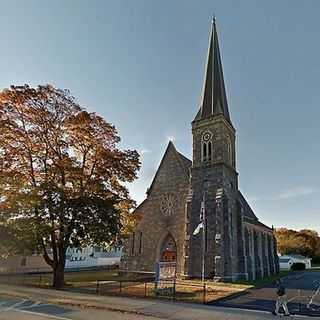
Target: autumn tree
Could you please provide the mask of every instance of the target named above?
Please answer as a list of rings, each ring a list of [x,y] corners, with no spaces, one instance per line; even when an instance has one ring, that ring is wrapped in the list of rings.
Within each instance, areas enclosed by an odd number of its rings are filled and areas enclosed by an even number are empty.
[[[298,231],[284,228],[278,228],[275,233],[277,240],[278,250],[282,255],[287,254],[299,254],[310,257],[315,258],[320,255],[320,238],[317,232],[313,230],[306,229]]]
[[[140,165],[138,152],[129,150],[119,150],[118,145],[120,138],[115,128],[95,113],[90,113],[80,106],[67,90],[58,89],[49,85],[34,87],[24,86],[13,86],[0,92],[0,215],[9,233],[14,236],[16,242],[28,244],[30,248],[42,252],[44,259],[53,268],[53,287],[60,288],[64,283],[64,271],[66,259],[66,250],[69,246],[102,245],[114,243],[117,239],[133,203],[124,184],[134,180]]]

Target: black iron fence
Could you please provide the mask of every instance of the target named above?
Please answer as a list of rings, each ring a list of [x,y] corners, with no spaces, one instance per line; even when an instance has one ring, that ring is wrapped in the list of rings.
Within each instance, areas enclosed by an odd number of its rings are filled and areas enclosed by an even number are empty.
[[[43,274],[52,273],[52,269],[49,267],[26,267],[14,268],[0,267],[0,276],[10,275],[25,274]],[[98,271],[103,270],[101,271],[119,270],[119,266],[117,265],[105,265],[103,266],[81,267],[72,267],[65,268],[65,273],[79,272],[90,271]]]
[[[78,288],[82,293],[85,289],[100,295],[118,295],[138,297],[163,298],[175,301],[181,301],[202,303],[206,303],[215,296],[220,293],[221,294],[220,290],[214,288],[206,283],[196,284],[175,280],[162,280],[157,282],[153,281],[146,281],[138,280],[134,281],[124,280],[119,281],[97,280],[95,284],[95,289],[91,284],[91,288],[87,287]]]
[[[52,273],[48,272],[42,273],[38,272],[34,273],[33,272],[31,273],[0,273],[0,283],[16,285],[32,286],[43,287],[48,287],[52,282],[52,277],[53,277]]]
[[[275,307],[275,302],[277,298],[275,284],[266,285],[261,289],[248,289],[246,290],[233,288],[230,284],[228,285],[216,283],[209,281],[203,283],[199,281],[167,280],[156,281],[151,276],[134,279],[99,279],[97,280],[93,277],[84,281],[67,278],[67,285],[65,290],[101,295],[112,295],[133,297],[150,298],[169,299],[173,301],[179,301],[212,304],[217,304],[226,306],[262,310],[273,311]],[[320,273],[309,273],[307,276],[299,273],[291,275],[282,279],[286,289],[289,311],[294,314],[303,314],[320,316]],[[31,286],[48,288],[52,282],[52,273],[8,274],[0,274],[0,283]]]

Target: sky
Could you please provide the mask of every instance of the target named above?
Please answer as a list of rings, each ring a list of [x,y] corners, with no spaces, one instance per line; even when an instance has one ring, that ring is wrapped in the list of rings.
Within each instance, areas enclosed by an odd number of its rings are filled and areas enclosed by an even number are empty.
[[[96,112],[116,126],[122,139],[121,148],[138,149],[141,155],[142,167],[137,180],[129,186],[131,195],[138,203],[143,200],[169,140],[173,140],[177,150],[191,159],[191,124],[199,105],[212,14],[216,16],[230,115],[237,132],[237,168],[240,188],[261,221],[271,226],[299,229],[310,228],[320,231],[320,173],[319,169],[320,69],[319,13],[320,0],[222,1],[192,0],[56,0],[0,1],[1,10],[0,29],[1,48],[0,71],[0,88],[28,83],[34,85],[50,83],[61,88],[67,88],[89,112]]]

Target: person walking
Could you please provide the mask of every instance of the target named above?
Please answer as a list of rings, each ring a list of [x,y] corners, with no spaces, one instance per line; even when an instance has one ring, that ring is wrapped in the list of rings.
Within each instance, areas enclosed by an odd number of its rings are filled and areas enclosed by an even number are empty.
[[[280,308],[282,307],[285,313],[283,314],[286,316],[290,316],[290,314],[287,305],[287,299],[286,290],[282,281],[279,279],[276,284],[277,286],[277,298],[275,311],[272,313],[275,315],[281,315],[279,312]]]

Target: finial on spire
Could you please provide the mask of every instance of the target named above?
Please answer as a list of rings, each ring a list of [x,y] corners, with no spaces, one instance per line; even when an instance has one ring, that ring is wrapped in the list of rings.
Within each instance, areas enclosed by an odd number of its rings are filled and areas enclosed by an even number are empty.
[[[216,18],[214,13],[213,12],[212,19],[212,24],[215,25],[216,23]]]

